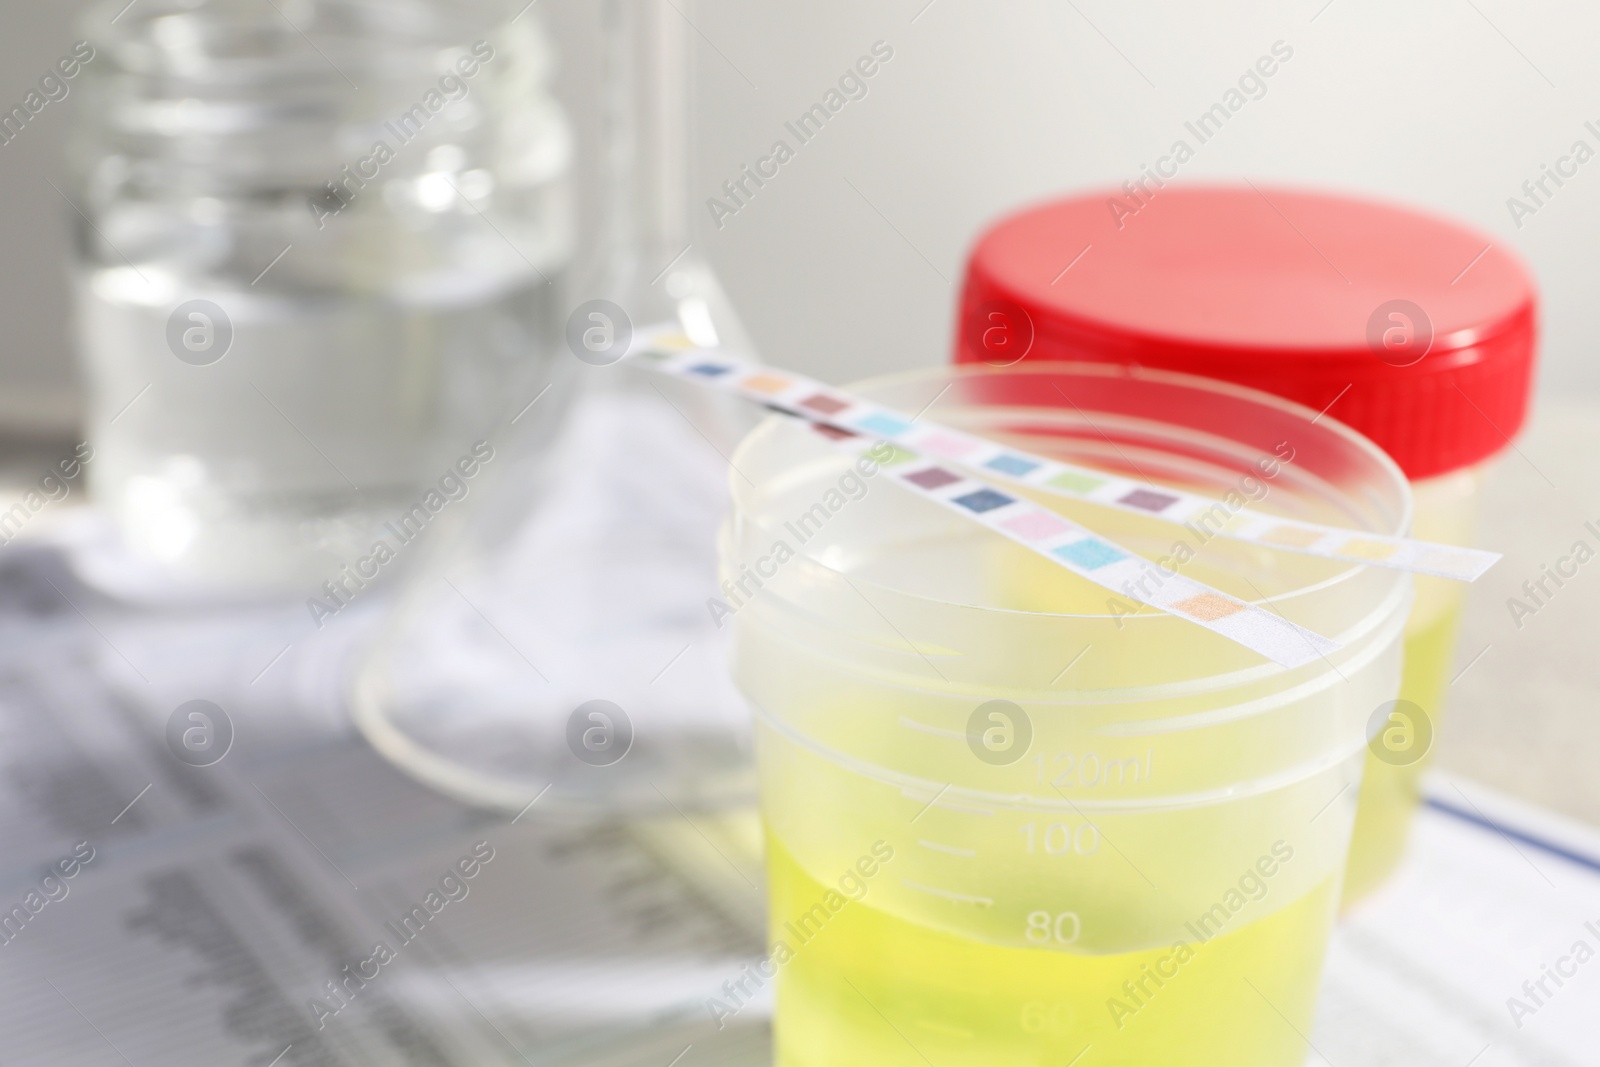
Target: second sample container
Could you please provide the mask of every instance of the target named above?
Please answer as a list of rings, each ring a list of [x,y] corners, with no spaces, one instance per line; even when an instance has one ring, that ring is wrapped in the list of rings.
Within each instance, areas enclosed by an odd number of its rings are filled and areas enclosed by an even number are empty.
[[[961,303],[955,359],[993,364],[1070,359],[1169,369],[1244,384],[1296,401],[1358,430],[1390,455],[1411,480],[1417,502],[1414,537],[1470,545],[1484,468],[1515,436],[1525,420],[1536,344],[1537,296],[1529,273],[1513,255],[1473,230],[1411,210],[1354,198],[1249,185],[1163,189],[1147,183],[1146,187],[1052,201],[1006,217],[981,234],[969,260]],[[1347,903],[1376,887],[1399,863],[1448,689],[1464,586],[1425,575],[1416,579],[1417,598],[1406,631],[1406,666],[1399,704],[1376,716],[1345,887]]]

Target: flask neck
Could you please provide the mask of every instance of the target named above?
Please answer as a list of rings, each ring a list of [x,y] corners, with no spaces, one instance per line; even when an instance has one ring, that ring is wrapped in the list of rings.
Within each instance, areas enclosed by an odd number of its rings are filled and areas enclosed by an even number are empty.
[[[606,0],[604,11],[606,36],[605,119],[605,240],[613,286],[624,289],[637,284],[638,273],[662,269],[691,242],[687,210],[687,179],[689,144],[689,57],[685,18],[666,0]]]

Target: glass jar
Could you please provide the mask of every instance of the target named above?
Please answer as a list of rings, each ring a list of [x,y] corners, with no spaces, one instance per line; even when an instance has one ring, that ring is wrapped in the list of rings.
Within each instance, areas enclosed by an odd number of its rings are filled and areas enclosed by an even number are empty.
[[[85,70],[82,121],[75,143],[76,283],[81,356],[88,385],[91,493],[114,519],[115,533],[79,556],[79,569],[94,583],[131,596],[311,594],[372,555],[380,538],[402,553],[390,526],[453,499],[463,457],[479,459],[503,410],[549,374],[562,276],[573,243],[567,185],[570,131],[546,87],[552,56],[533,13],[489,0],[149,0],[131,7],[118,0],[90,11],[84,29],[98,56]]]

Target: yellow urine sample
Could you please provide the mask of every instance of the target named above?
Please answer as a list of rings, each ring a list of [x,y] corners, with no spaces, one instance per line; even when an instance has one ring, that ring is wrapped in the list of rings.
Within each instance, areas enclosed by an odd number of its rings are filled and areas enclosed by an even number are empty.
[[[1431,760],[1431,747],[1413,762],[1395,766],[1371,753],[1366,757],[1349,855],[1341,906],[1348,908],[1387,880],[1403,858],[1413,815],[1421,797],[1421,780]],[[1400,698],[1418,705],[1428,718],[1430,733],[1436,739],[1461,611],[1458,595],[1430,613],[1428,604],[1420,602],[1424,583],[1443,580],[1418,578],[1419,603],[1406,630]]]
[[[1392,874],[1403,858],[1412,818],[1421,796],[1421,780],[1429,764],[1440,726],[1466,588],[1463,583],[1419,575],[1415,580],[1416,597],[1405,629],[1403,670],[1399,697],[1419,707],[1429,723],[1430,744],[1415,761],[1396,765],[1369,754],[1365,764],[1341,905],[1346,909],[1378,887]],[[1416,503],[1414,537],[1450,544],[1472,544],[1481,469],[1472,468],[1413,483]]]
[[[820,922],[805,918],[832,888],[808,874],[770,834],[767,847],[772,939],[794,950],[778,972],[775,1063],[781,1067],[1060,1067],[1081,1062],[1086,1067],[1259,1067],[1303,1064],[1307,1048],[1298,1033],[1310,1033],[1324,948],[1329,934],[1336,875],[1266,917],[1207,939],[1138,951],[1094,954],[999,945],[909,921],[874,907],[871,891]]]
[[[1247,662],[1229,687],[1197,685],[1221,670],[1212,634],[1157,612],[1125,632],[1106,604],[1113,594],[1015,545],[958,531],[892,543],[892,551],[839,552],[861,581],[832,613],[756,603],[740,619],[736,675],[755,710],[768,881],[776,1063],[782,1067],[1300,1067],[1306,1060],[1326,944],[1339,900],[1366,710],[1395,697],[1404,593],[1399,581],[1368,579],[1377,623],[1340,655],[1343,670],[1303,671],[1287,683]],[[1276,595],[1317,586],[1335,564],[1219,539],[1182,566],[1185,575],[1237,595]],[[1028,706],[1031,742],[1013,761],[995,765],[976,753],[972,717],[990,702],[1012,698]],[[1159,521],[1112,511],[1094,515],[1096,532],[1158,559],[1177,536]],[[877,589],[920,589],[933,582],[928,600],[914,608]],[[870,854],[874,875],[849,875]],[[1266,863],[1280,846],[1293,862]]]

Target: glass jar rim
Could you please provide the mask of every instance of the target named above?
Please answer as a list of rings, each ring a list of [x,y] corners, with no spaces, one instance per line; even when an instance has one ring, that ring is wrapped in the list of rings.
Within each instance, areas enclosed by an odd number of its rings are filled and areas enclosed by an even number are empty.
[[[146,0],[130,10],[125,0],[102,0],[81,14],[78,26],[91,45],[106,52],[115,66],[129,73],[188,85],[241,87],[268,82],[294,84],[305,78],[344,84],[348,73],[383,80],[414,80],[419,69],[425,69],[437,58],[469,47],[474,39],[493,32],[499,24],[494,16],[507,6],[500,0],[450,0],[445,4],[416,4],[409,16],[387,0],[338,0],[337,7],[352,17],[318,47],[284,12],[262,9],[260,23],[290,42],[289,50],[257,52],[229,48],[254,35],[253,23],[236,17],[237,13],[207,8],[201,0]],[[327,55],[331,42],[343,38],[361,46],[337,53],[337,63]],[[204,33],[209,18],[212,35]]]

